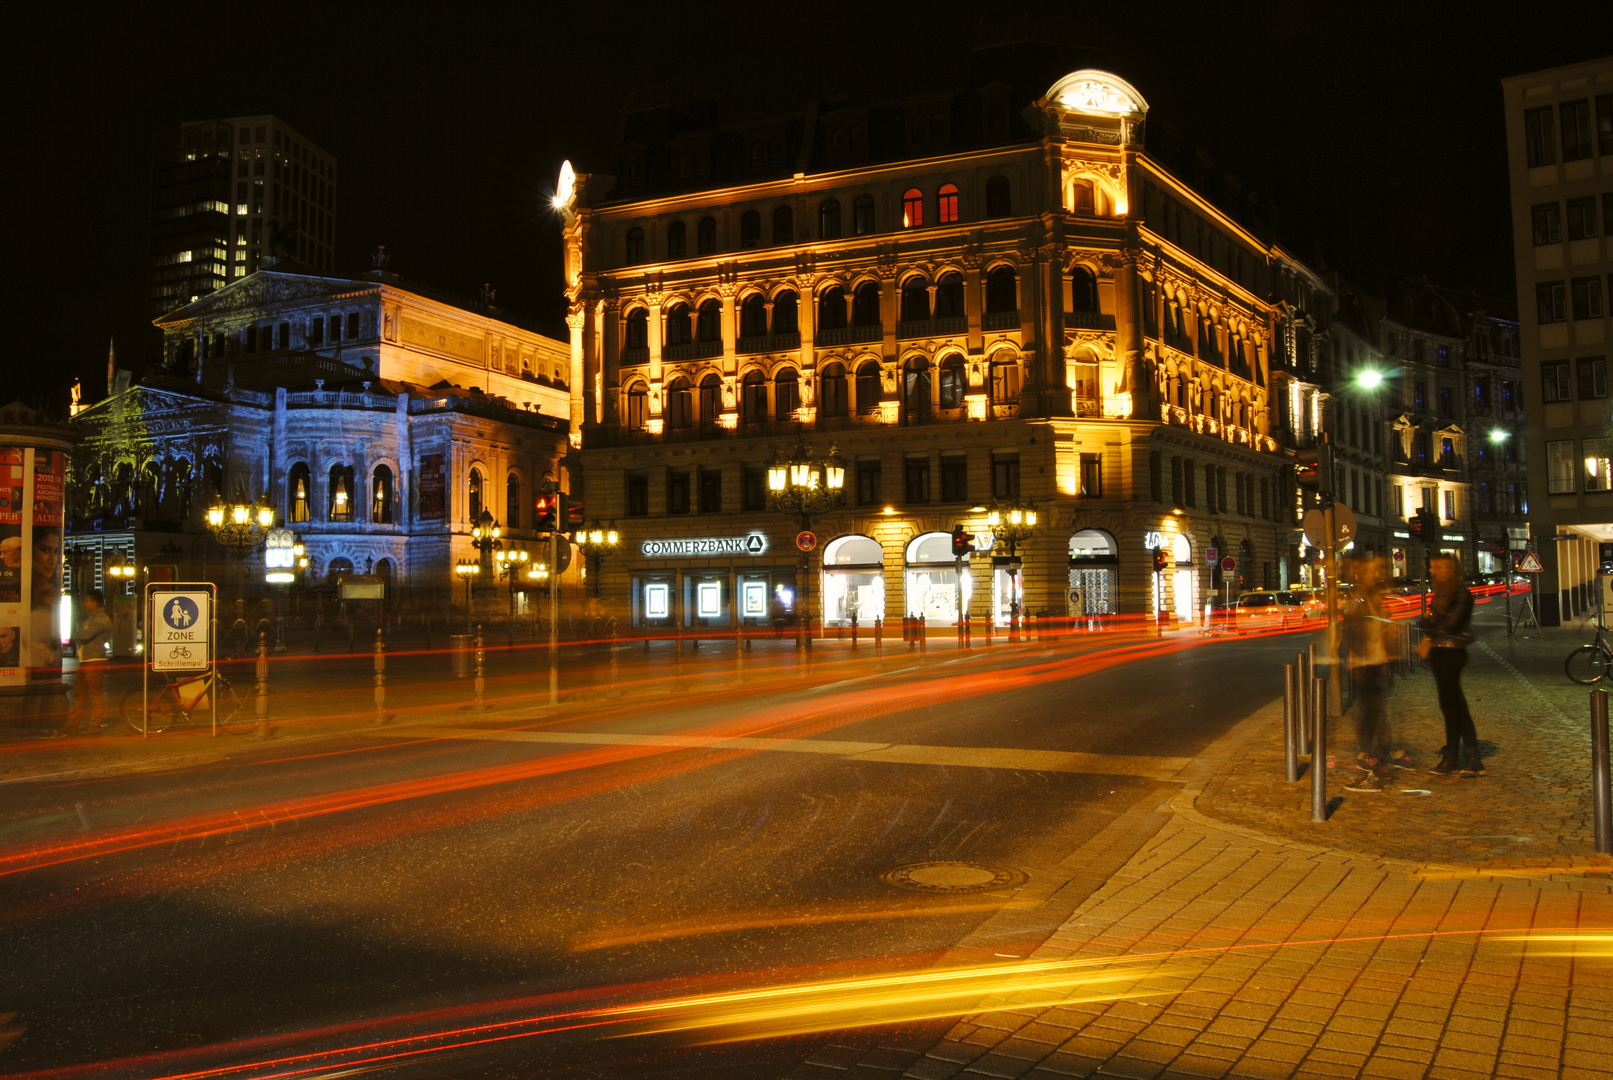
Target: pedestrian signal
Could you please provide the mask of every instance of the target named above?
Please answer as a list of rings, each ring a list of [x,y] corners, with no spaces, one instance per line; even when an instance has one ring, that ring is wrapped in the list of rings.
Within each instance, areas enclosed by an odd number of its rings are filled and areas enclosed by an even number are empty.
[[[557,497],[549,494],[539,495],[535,503],[534,526],[535,531],[554,531],[556,524]]]
[[[1153,548],[1153,556],[1154,570],[1157,572],[1162,572],[1166,570],[1168,565],[1168,557],[1164,548],[1160,547]]]
[[[955,558],[968,557],[972,546],[971,539],[964,529],[962,525],[956,525],[952,531],[951,536],[951,551]]]

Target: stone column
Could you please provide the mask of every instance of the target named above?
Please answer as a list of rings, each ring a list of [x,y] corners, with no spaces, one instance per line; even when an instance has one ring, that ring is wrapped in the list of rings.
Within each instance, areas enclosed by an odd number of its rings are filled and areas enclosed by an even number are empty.
[[[1114,287],[1116,318],[1116,352],[1121,364],[1121,391],[1131,394],[1130,418],[1145,420],[1158,418],[1153,382],[1148,375],[1143,348],[1135,250],[1125,250],[1114,270]]]
[[[580,432],[584,419],[586,356],[590,341],[590,327],[589,308],[583,303],[574,304],[566,319],[570,334],[571,358],[569,380],[571,414],[570,421],[572,433]]]
[[[967,319],[967,351],[974,356],[983,352],[984,282],[983,260],[978,257],[965,257],[965,303]]]
[[[652,387],[659,387],[662,377],[662,359],[664,332],[663,327],[663,296],[658,293],[647,296],[648,310],[648,350],[649,358],[648,369],[649,379]]]
[[[737,289],[734,285],[725,285],[720,287],[722,299],[721,317],[722,369],[725,376],[731,378],[737,373],[737,314],[735,301]]]
[[[619,302],[611,300],[604,303],[603,338],[603,354],[598,377],[590,380],[590,400],[596,408],[595,422],[608,426],[615,426],[617,419],[617,397],[620,379],[619,371],[623,324]]]

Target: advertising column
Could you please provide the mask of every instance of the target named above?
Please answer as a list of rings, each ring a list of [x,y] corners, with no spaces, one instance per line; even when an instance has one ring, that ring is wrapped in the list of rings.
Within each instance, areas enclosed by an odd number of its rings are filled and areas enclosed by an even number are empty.
[[[21,686],[25,680],[24,655],[28,623],[23,591],[26,585],[24,511],[27,488],[25,466],[25,451],[22,447],[0,445],[0,686]]]
[[[61,636],[58,620],[62,596],[63,500],[66,466],[66,453],[42,448],[29,448],[26,473],[31,474],[32,488],[28,498],[31,533],[27,538],[31,553],[29,569],[30,623],[28,666],[28,682],[60,682],[62,669]]]

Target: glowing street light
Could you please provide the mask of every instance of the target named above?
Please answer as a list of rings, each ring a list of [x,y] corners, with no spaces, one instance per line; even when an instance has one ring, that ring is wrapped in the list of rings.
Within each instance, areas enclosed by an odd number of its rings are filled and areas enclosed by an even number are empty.
[[[845,463],[833,445],[827,458],[818,459],[802,440],[789,454],[777,449],[766,471],[774,509],[778,512],[795,515],[802,533],[810,532],[813,518],[839,505],[843,492],[845,476]],[[806,624],[809,607],[807,600],[809,566],[809,550],[803,546],[798,557],[795,602],[798,650],[807,648],[809,629]]]
[[[1359,372],[1356,377],[1357,386],[1365,390],[1372,390],[1378,388],[1384,381],[1383,372],[1369,368]]]
[[[602,563],[606,555],[616,550],[620,542],[620,535],[613,521],[607,524],[596,521],[586,525],[575,534],[574,542],[583,549],[585,557],[592,558],[593,565],[589,572],[593,594],[596,598],[600,595]]]
[[[987,523],[997,543],[1007,544],[1009,560],[1008,565],[1011,585],[1010,608],[1010,641],[1017,641],[1019,637],[1021,606],[1021,564],[1017,554],[1017,545],[1030,539],[1037,525],[1038,514],[1034,504],[1016,501],[993,503],[987,514]]]
[[[1488,435],[1489,441],[1498,445],[1507,441],[1512,434],[1504,429],[1496,428],[1490,431]]]

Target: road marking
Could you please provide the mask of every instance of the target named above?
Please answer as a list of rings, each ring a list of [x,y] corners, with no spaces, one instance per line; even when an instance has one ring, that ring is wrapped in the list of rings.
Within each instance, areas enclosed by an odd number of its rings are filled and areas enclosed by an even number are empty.
[[[583,745],[631,745],[681,749],[732,749],[840,756],[855,761],[1133,776],[1167,781],[1189,763],[1189,758],[1116,755],[1014,748],[960,747],[833,740],[698,736],[540,730],[445,728],[416,728],[393,734],[432,739],[455,739]]]

